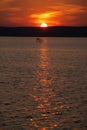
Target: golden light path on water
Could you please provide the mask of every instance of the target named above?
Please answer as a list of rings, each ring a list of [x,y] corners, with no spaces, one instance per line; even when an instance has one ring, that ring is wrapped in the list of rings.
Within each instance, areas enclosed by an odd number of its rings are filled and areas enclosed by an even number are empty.
[[[43,38],[41,43],[40,46],[40,60],[38,64],[39,69],[38,69],[39,71],[37,73],[37,86],[33,88],[33,94],[32,92],[31,96],[34,100],[35,104],[37,104],[35,113],[36,117],[36,118],[31,119],[31,126],[32,126],[37,129],[40,130],[45,130],[52,129],[56,127],[57,127],[58,122],[57,122],[53,119],[55,114],[55,112],[57,108],[57,107],[54,106],[53,108],[52,104],[52,100],[55,96],[55,94],[53,90],[52,89],[52,77],[49,72],[49,64],[48,49],[46,41],[46,38]]]

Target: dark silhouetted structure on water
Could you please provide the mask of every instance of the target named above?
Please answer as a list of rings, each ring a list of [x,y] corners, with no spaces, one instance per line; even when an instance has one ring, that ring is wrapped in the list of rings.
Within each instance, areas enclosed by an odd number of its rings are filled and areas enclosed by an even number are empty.
[[[69,27],[63,26],[65,27],[61,26],[59,27],[55,26],[53,27],[42,28],[40,27],[0,27],[0,36],[16,36],[20,37],[18,36],[31,37],[87,37],[87,25],[86,27],[82,26],[84,27],[71,27],[67,26]]]

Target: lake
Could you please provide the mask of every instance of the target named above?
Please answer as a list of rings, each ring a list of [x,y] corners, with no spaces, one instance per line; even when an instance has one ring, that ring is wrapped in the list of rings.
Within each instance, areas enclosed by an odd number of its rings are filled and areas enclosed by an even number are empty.
[[[58,38],[50,37],[51,38],[46,37],[40,38],[40,41],[36,41],[36,37],[0,37],[0,130],[87,130],[87,99],[87,38],[72,38],[56,37]]]

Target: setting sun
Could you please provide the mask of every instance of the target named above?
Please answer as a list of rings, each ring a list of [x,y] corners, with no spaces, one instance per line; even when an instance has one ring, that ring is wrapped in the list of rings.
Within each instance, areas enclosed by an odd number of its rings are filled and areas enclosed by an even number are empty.
[[[43,27],[47,27],[49,26],[45,23],[43,23],[39,26]]]

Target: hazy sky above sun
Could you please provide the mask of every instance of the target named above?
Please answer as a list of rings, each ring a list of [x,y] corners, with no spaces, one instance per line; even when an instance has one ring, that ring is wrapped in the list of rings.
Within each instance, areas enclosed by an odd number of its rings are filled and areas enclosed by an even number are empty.
[[[40,26],[41,23],[47,23],[49,27],[50,26],[83,26],[87,26],[87,0],[42,0],[44,1],[40,0],[0,0],[0,26]]]

